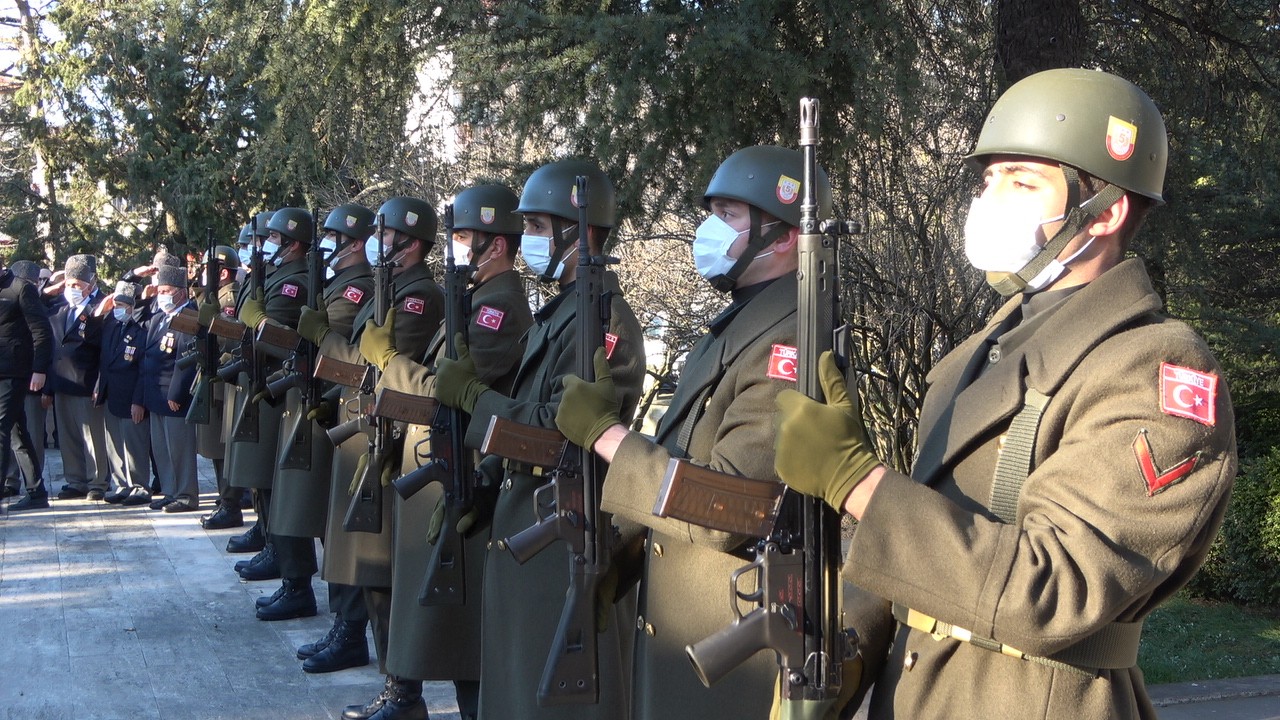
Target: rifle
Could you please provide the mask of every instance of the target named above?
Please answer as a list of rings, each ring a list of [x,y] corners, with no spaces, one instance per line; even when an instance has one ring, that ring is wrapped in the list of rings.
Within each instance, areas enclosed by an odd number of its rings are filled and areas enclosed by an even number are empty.
[[[186,415],[186,421],[194,424],[209,425],[213,398],[212,376],[216,371],[219,354],[217,339],[198,323],[198,313],[188,308],[178,314],[184,317],[182,323],[176,316],[170,324],[171,328],[193,336],[193,341],[199,349],[179,360],[179,365],[194,355],[200,364],[198,376],[193,387],[193,399]],[[206,227],[207,252],[205,266],[205,301],[217,303],[221,265],[216,250],[216,243],[212,227]],[[188,330],[186,321],[195,320],[194,332]]]
[[[733,624],[685,649],[701,682],[708,686],[766,647],[776,653],[779,662],[783,718],[835,701],[840,691],[842,663],[856,655],[856,635],[843,627],[840,588],[840,517],[821,499],[803,496],[776,483],[732,476],[699,467],[691,479],[687,462],[672,461],[655,513],[763,538],[754,561],[731,575],[731,606],[736,616]],[[835,327],[839,314],[838,236],[860,231],[855,222],[826,221],[819,229],[817,194],[818,101],[803,97],[800,110],[804,172],[799,241],[798,354],[798,388],[811,398],[822,398],[817,368],[820,353],[830,349],[847,358],[848,326]],[[680,500],[678,484],[693,479],[694,495]],[[699,493],[714,503],[710,507],[696,502]],[[745,614],[739,602],[755,605]],[[744,579],[755,581],[743,590]]]
[[[244,388],[246,396],[232,433],[232,441],[259,442],[259,412],[258,403],[253,400],[264,388],[264,358],[258,356],[254,329],[237,322],[242,331],[239,362],[223,368],[220,372],[220,376],[237,365],[249,375],[248,387]],[[251,221],[254,240],[251,262],[251,287],[250,298],[254,298],[265,292],[265,283],[262,250],[257,239],[257,220],[256,216]]]
[[[266,343],[289,348],[291,352],[282,370],[273,381],[267,383],[268,394],[277,399],[293,387],[300,388],[299,417],[294,420],[292,437],[280,460],[280,469],[310,470],[313,442],[312,421],[307,419],[308,412],[320,398],[320,389],[313,372],[318,351],[317,346],[301,337],[295,330],[266,323],[259,332],[258,340],[263,343],[265,334],[276,338]],[[318,230],[320,222],[317,209],[312,210],[313,237],[307,259],[308,289],[308,306],[313,310],[319,310],[323,302],[323,253],[318,244]]]
[[[381,479],[382,468],[391,450],[392,442],[392,421],[388,418],[374,416],[373,420],[374,434],[369,443],[367,463],[345,514],[342,528],[348,532],[381,533],[382,526],[383,489]],[[375,318],[380,318],[385,323],[394,292],[392,281],[392,264],[387,260],[382,240],[385,229],[385,217],[379,213],[377,230],[379,241],[378,262],[374,269]],[[364,373],[362,391],[367,388],[370,392],[377,382],[378,372],[376,367],[361,368]]]
[[[536,492],[538,523],[503,541],[519,563],[525,561],[555,539],[565,539],[569,554],[569,583],[566,600],[538,690],[537,703],[544,707],[565,704],[593,704],[599,701],[599,679],[596,619],[597,589],[610,568],[614,530],[600,507],[600,491],[604,475],[603,463],[590,448],[568,446],[547,484]],[[594,354],[602,346],[611,311],[608,293],[604,290],[605,266],[617,259],[591,255],[588,240],[588,179],[578,175],[575,187],[579,211],[578,264],[575,286],[578,333],[578,373],[588,382],[594,381]],[[555,503],[553,514],[545,514],[540,510],[549,495]]]

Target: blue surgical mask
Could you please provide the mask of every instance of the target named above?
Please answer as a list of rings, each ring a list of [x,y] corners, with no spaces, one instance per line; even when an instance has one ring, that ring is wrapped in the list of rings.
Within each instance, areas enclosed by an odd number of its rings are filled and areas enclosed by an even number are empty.
[[[692,252],[697,272],[706,279],[710,280],[728,273],[736,263],[738,259],[730,257],[728,253],[732,245],[747,230],[737,231],[719,216],[712,214],[696,229]],[[764,251],[752,259],[757,259],[771,255],[775,251]],[[762,231],[778,222],[761,225]]]
[[[66,287],[64,290],[64,297],[71,306],[79,306],[84,300],[85,296],[83,290],[73,287]]]
[[[377,236],[371,236],[366,240],[365,247],[365,255],[370,265],[376,265],[378,264],[381,241]]]
[[[130,315],[130,308],[124,307],[113,307],[112,314],[116,321],[122,322]]]
[[[281,266],[283,259],[279,254],[281,249],[280,245],[270,240],[263,241],[262,249],[263,257],[268,258],[272,265]]]
[[[248,266],[252,261],[252,250],[247,246],[238,248],[237,255],[241,264],[244,266]]]
[[[172,311],[176,304],[175,299],[172,295],[166,294],[160,294],[156,296],[157,305],[162,312],[168,313]]]
[[[521,239],[521,252],[527,265],[539,276],[549,275],[557,281],[562,276],[564,268],[563,259],[577,251],[576,242],[570,251],[564,254],[552,273],[547,273],[551,260],[551,238],[536,235],[522,234]],[[562,230],[562,237],[568,238],[571,231],[577,227],[576,223]]]

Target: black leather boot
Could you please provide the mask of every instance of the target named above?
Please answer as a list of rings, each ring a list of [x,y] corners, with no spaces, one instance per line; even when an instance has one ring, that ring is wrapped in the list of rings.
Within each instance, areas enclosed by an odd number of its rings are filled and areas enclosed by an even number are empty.
[[[265,548],[266,540],[260,524],[256,523],[249,530],[228,540],[227,553],[242,553],[257,552]]]
[[[250,581],[261,581],[281,578],[281,573],[277,557],[273,545],[269,544],[260,555],[259,560],[240,569],[238,573],[243,580]]]
[[[268,605],[257,609],[256,615],[259,620],[272,621],[316,616],[317,612],[316,599],[310,583],[310,577],[299,580],[285,579],[283,586],[284,592],[275,601]]]
[[[428,714],[426,705],[422,695],[422,681],[404,679],[396,677],[389,689],[391,693],[383,705],[369,720],[428,720]]]
[[[368,665],[370,661],[364,623],[353,623],[343,622],[338,625],[332,639],[325,648],[303,662],[302,669],[308,673],[328,673],[350,668]]]
[[[313,643],[304,644],[297,649],[296,655],[299,660],[305,660],[324,650],[333,639],[343,622],[340,615],[335,614],[333,626],[329,630],[321,639]]]
[[[277,600],[285,591],[286,585],[282,582],[281,586],[271,595],[264,595],[255,599],[255,608],[260,608],[271,604]]]
[[[387,675],[383,690],[365,705],[352,705],[345,707],[341,717],[345,720],[367,720],[380,711],[389,698],[393,687],[397,680],[395,676]]]
[[[238,507],[230,507],[221,503],[214,512],[201,518],[201,526],[207,530],[213,530],[240,527],[244,525],[242,510]]]

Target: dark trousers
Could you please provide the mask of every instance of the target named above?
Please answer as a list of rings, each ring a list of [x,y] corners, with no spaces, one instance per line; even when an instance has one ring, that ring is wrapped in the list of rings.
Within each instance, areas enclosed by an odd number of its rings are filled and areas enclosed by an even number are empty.
[[[318,570],[317,557],[314,538],[270,534],[270,541],[274,546],[282,577],[286,579],[301,580],[308,580],[315,575]]]
[[[12,448],[13,455],[23,476],[28,493],[43,491],[42,470],[26,424],[25,402],[29,380],[25,378],[11,378],[0,378],[0,448]],[[0,480],[8,476],[10,452],[0,452]]]
[[[379,672],[386,675],[387,671],[385,663],[388,650],[389,638],[389,624],[391,604],[391,587],[383,587],[361,586],[363,591],[367,610],[371,623],[376,654],[379,662]]]
[[[345,622],[365,625],[370,621],[368,607],[365,602],[362,587],[335,583],[328,583],[329,597],[329,609]]]

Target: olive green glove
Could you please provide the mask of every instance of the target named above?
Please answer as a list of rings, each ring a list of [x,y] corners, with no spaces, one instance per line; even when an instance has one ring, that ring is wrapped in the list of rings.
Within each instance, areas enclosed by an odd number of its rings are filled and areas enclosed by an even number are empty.
[[[815,401],[794,390],[785,390],[776,397],[775,469],[783,482],[796,491],[823,499],[839,512],[843,512],[844,503],[853,488],[880,464],[867,441],[857,401],[848,394],[843,373],[838,368],[833,354],[828,350],[819,359],[819,377],[827,403]]]
[[[436,396],[439,402],[449,407],[460,409],[468,413],[472,412],[480,396],[491,388],[478,379],[475,366],[462,333],[457,333],[454,338],[458,356],[456,360],[444,358],[436,363]]]
[[[211,325],[212,321],[221,311],[221,307],[217,301],[207,301],[200,304],[198,310],[198,321],[201,326],[207,328]]]
[[[428,544],[434,546],[438,541],[444,522],[446,514],[446,502],[445,497],[443,494],[438,500],[429,522],[426,538]]]
[[[360,336],[359,345],[359,351],[366,361],[374,365],[380,370],[385,370],[390,361],[398,354],[395,345],[395,308],[388,309],[384,325],[376,325],[371,318],[367,321]]]
[[[329,317],[326,309],[315,309],[306,306],[302,307],[297,330],[299,334],[317,346],[321,344],[325,336],[330,332]]]
[[[596,378],[594,382],[588,382],[574,375],[568,375],[563,378],[564,389],[555,418],[556,425],[569,441],[582,448],[591,448],[596,440],[612,425],[621,424],[619,403],[604,348],[597,348],[593,360]]]
[[[238,319],[248,327],[256,330],[261,323],[267,319],[263,292],[259,290],[242,304]]]
[[[365,452],[360,457],[357,463],[355,472],[348,489],[348,494],[353,495],[358,491],[369,463],[369,453]],[[383,460],[379,479],[382,487],[388,486],[394,478],[393,475],[395,468],[389,455]]]

